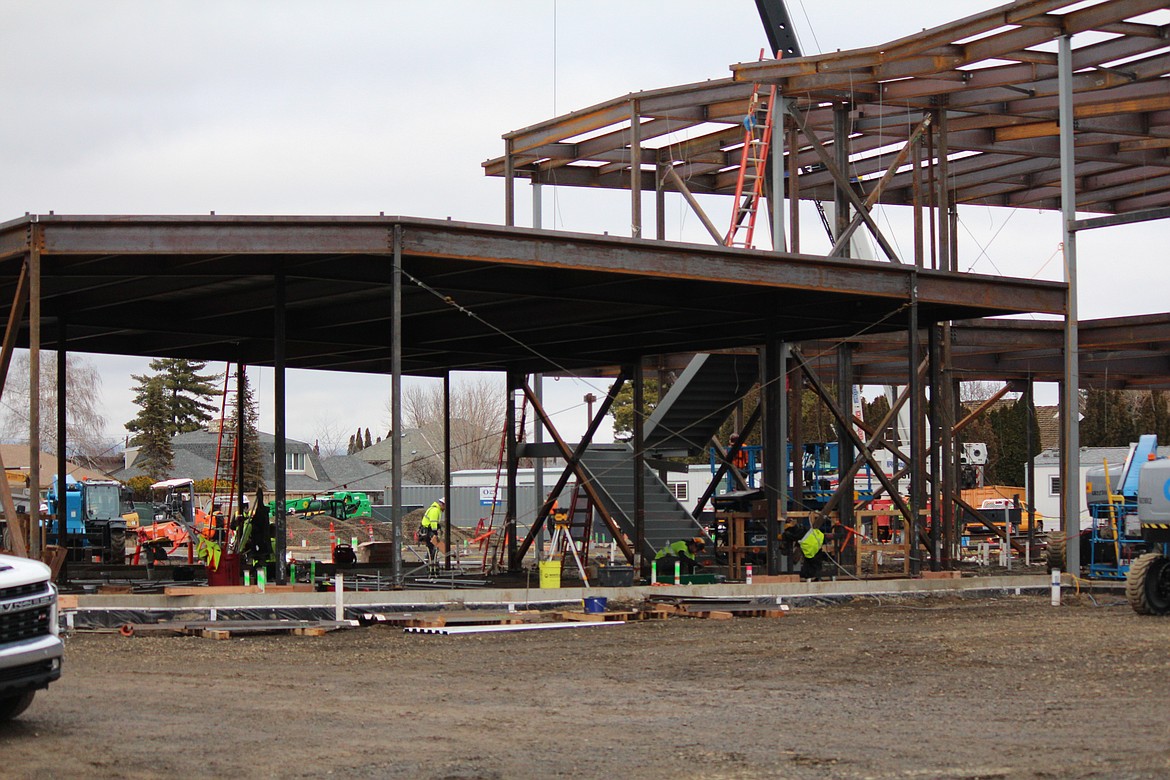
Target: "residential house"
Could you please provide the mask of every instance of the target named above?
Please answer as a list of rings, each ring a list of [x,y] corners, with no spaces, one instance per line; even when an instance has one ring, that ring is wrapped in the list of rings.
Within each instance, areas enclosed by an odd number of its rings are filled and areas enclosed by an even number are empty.
[[[320,457],[309,444],[286,438],[285,464],[286,492],[290,498],[331,493],[338,490],[349,490],[368,493],[372,503],[382,503],[389,477],[383,468],[352,456]],[[176,435],[172,440],[173,466],[169,478],[214,479],[219,441],[218,430],[203,429]],[[275,482],[275,438],[272,434],[259,433],[259,444],[263,453],[265,483],[270,494]],[[129,447],[126,452],[126,467],[113,475],[123,482],[144,472],[135,465],[139,447]]]

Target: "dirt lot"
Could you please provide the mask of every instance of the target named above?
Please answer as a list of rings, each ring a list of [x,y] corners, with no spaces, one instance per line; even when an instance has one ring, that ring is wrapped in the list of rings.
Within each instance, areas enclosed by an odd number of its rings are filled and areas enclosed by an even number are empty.
[[[0,730],[2,773],[5,777],[318,776],[413,778],[605,777],[792,778],[1101,778],[1170,776],[1170,619],[1140,618],[1110,595],[1052,609],[1045,599],[1026,596],[985,600],[923,599],[802,608],[781,619],[696,620],[683,618],[591,629],[454,636],[407,635],[386,626],[340,632],[318,638],[271,636],[227,640],[81,634],[68,639],[65,676],[15,724]]]

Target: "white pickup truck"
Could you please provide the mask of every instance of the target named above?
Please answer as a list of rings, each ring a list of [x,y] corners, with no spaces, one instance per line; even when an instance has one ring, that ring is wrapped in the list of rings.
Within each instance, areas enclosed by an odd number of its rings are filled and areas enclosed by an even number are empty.
[[[44,688],[61,676],[63,645],[58,635],[57,616],[57,591],[51,580],[50,569],[42,563],[29,559],[0,555],[0,722],[16,717],[30,705],[37,690]]]

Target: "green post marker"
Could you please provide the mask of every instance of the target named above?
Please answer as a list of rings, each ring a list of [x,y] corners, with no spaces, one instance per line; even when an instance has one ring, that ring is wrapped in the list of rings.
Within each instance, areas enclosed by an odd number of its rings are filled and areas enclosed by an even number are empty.
[[[243,573],[245,587],[250,586],[250,570],[246,569]]]
[[[264,592],[266,587],[266,569],[262,565],[257,571],[257,584],[261,592]]]
[[[290,584],[296,584],[296,566],[295,562],[290,564],[289,571],[290,569],[289,578]]]
[[[651,567],[650,580],[650,585],[657,585],[657,566],[656,561],[652,561]]]
[[[674,585],[681,585],[681,562],[676,559],[674,566]]]
[[[315,571],[317,562],[315,558],[310,560],[310,584],[315,584]]]

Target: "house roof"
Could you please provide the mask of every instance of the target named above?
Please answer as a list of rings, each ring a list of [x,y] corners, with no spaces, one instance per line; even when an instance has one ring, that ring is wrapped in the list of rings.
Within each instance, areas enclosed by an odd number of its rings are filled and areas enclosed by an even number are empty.
[[[385,470],[353,456],[339,456],[321,459],[307,443],[286,438],[286,453],[299,453],[305,455],[306,465],[305,473],[286,472],[286,492],[293,494],[317,494],[341,489],[382,491],[388,480]],[[172,439],[174,458],[171,473],[176,476],[200,480],[214,478],[219,438],[218,432],[201,429],[177,435]],[[266,483],[270,486],[274,483],[275,473],[273,457],[276,439],[272,434],[261,432],[258,438],[265,456],[263,460]],[[123,481],[145,473],[132,462],[130,466],[116,473],[115,477]]]
[[[19,469],[27,474],[30,465],[29,448],[27,444],[0,444],[0,456],[6,469],[10,470]],[[38,465],[40,470],[40,489],[44,490],[51,486],[53,480],[57,474],[57,462],[56,455],[49,453],[41,452]],[[67,473],[77,479],[107,479],[111,476],[99,471],[83,467],[67,460]]]
[[[1131,447],[1081,447],[1079,459],[1082,468],[1102,465],[1106,461],[1110,464],[1110,468],[1121,468],[1129,454]],[[1059,449],[1051,448],[1039,453],[1036,458],[1036,465],[1060,465]],[[1157,455],[1162,458],[1170,457],[1170,445],[1157,447]]]

